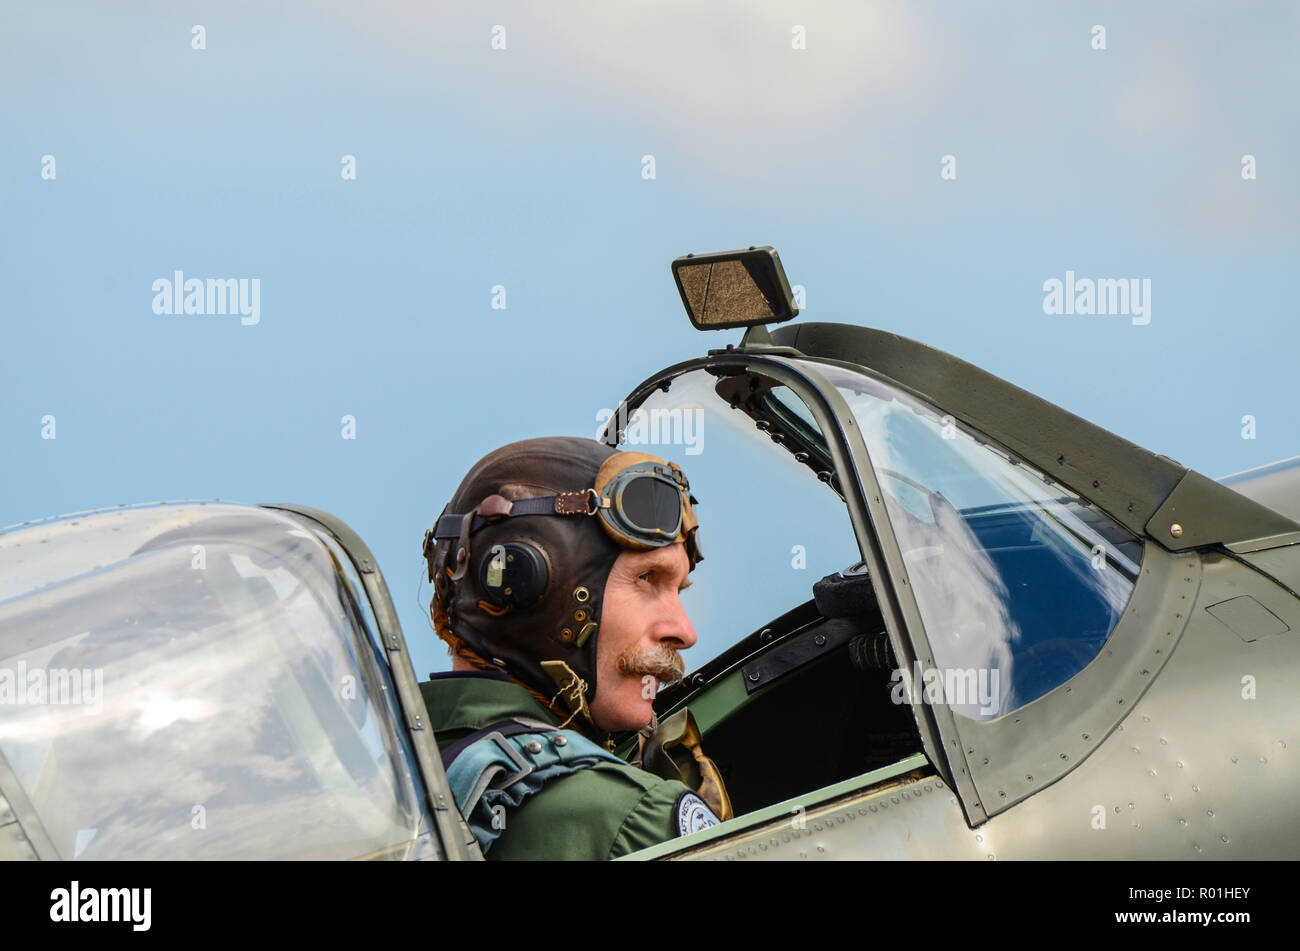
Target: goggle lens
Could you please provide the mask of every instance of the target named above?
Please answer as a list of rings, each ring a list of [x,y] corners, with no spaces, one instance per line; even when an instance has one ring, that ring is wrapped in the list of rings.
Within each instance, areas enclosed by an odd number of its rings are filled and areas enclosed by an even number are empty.
[[[641,476],[632,479],[623,487],[620,498],[623,515],[637,531],[653,534],[657,532],[670,537],[676,537],[681,527],[682,501],[679,488],[674,484],[652,476]]]

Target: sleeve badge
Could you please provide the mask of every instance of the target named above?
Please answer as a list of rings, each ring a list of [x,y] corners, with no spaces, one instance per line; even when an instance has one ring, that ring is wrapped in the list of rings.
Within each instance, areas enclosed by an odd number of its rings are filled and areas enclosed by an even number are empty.
[[[679,796],[675,808],[678,836],[685,836],[720,824],[720,820],[703,799],[693,792],[687,790]]]

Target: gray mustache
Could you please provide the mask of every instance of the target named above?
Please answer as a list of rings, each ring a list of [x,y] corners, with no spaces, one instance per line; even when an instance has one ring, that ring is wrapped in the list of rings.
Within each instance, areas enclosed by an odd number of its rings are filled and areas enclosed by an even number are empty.
[[[619,673],[626,675],[653,675],[662,682],[674,682],[682,679],[685,671],[685,664],[678,651],[662,644],[649,648],[625,650],[616,661]]]

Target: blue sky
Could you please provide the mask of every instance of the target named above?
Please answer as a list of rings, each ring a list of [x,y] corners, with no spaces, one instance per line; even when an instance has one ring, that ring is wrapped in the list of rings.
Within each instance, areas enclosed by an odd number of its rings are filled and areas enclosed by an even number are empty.
[[[792,280],[808,289],[804,319],[880,326],[952,352],[1115,432],[1214,477],[1300,453],[1295,366],[1300,243],[1298,6],[1290,3],[1204,4],[716,3],[260,4],[7,2],[0,10],[0,313],[5,341],[0,401],[0,524],[124,502],[185,498],[299,502],[335,512],[366,538],[381,562],[421,672],[445,665],[417,601],[421,536],[472,462],[501,443],[536,435],[593,433],[597,414],[658,368],[740,338],[733,330],[702,336],[685,321],[667,266],[679,254],[772,243]],[[197,278],[259,278],[260,320],[154,314],[152,282],[179,270]],[[1151,321],[1043,314],[1043,284],[1076,275],[1152,281]],[[356,417],[356,440],[340,438],[342,416]],[[342,156],[356,156],[356,180],[340,176]],[[955,156],[956,179],[940,178],[942,156]],[[1257,178],[1242,179],[1242,155],[1255,156]],[[493,25],[505,26],[506,49],[491,49]],[[44,416],[56,417],[57,439],[41,439]],[[494,284],[506,287],[506,309],[491,308]],[[1106,49],[1092,49],[1093,26],[1106,27]],[[794,26],[806,28],[806,49],[791,49]],[[206,49],[191,48],[194,24],[204,26]],[[1256,438],[1242,439],[1244,415],[1256,417]],[[54,155],[56,178],[42,178],[44,155]],[[654,155],[655,178],[644,179],[642,156]]]

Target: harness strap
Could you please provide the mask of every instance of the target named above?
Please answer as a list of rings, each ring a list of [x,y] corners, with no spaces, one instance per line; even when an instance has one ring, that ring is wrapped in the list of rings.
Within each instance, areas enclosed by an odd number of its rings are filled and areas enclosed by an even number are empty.
[[[444,769],[449,768],[454,760],[469,746],[494,733],[500,733],[505,739],[527,732],[549,727],[539,721],[528,721],[521,719],[513,719],[500,722],[474,732],[462,738],[440,751]]]
[[[515,718],[481,729],[450,746],[441,753],[449,784],[458,807],[485,855],[506,826],[506,810],[516,808],[551,781],[606,761],[625,766],[625,762],[602,748],[576,731],[556,728],[536,720]]]

